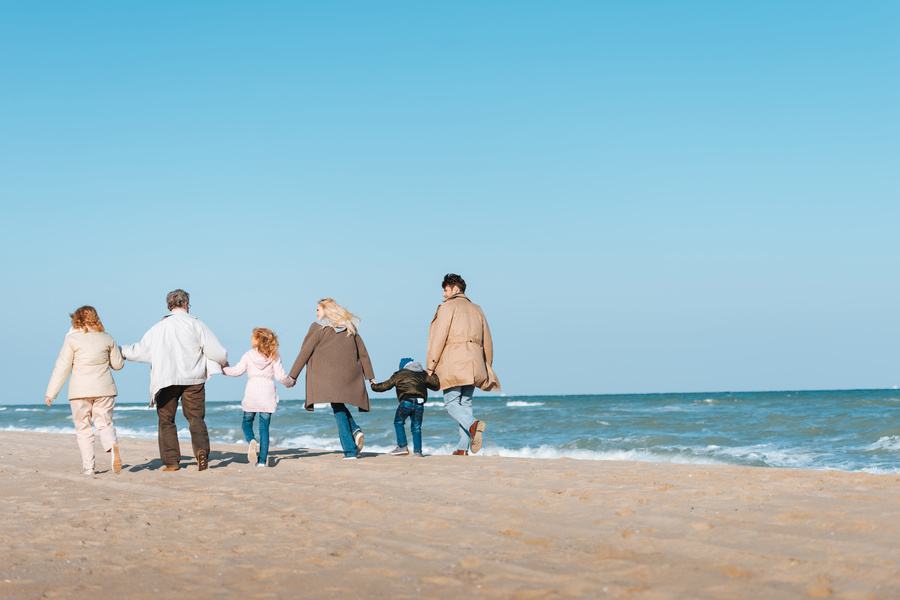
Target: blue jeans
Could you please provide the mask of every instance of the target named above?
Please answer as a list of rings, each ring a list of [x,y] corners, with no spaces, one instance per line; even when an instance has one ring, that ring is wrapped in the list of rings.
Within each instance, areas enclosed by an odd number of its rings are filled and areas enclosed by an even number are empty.
[[[459,425],[459,440],[458,449],[469,451],[471,437],[469,431],[472,424],[476,422],[473,414],[472,403],[472,397],[474,393],[475,385],[466,385],[447,388],[443,390],[444,406],[446,411]]]
[[[416,404],[414,400],[404,400],[400,402],[395,414],[394,423],[397,439],[398,447],[407,447],[407,440],[405,432],[405,422],[407,418],[411,416],[410,427],[412,433],[414,448],[415,452],[422,452],[421,429],[424,412],[424,404]]]
[[[339,439],[345,456],[357,456],[356,442],[354,441],[353,434],[361,429],[356,423],[346,405],[342,403],[332,403],[331,405],[338,428]]]
[[[253,425],[254,419],[258,413],[259,416],[259,443],[258,464],[266,464],[269,444],[269,429],[272,413],[262,412],[243,412],[242,428],[246,439],[248,443],[254,439]]]

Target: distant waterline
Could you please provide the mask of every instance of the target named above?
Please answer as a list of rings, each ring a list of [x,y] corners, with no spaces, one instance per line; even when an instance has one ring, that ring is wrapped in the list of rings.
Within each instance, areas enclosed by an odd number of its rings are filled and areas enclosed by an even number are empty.
[[[615,460],[756,466],[892,473],[900,473],[900,426],[893,417],[900,409],[900,392],[893,390],[621,395],[476,397],[474,403],[476,417],[487,422],[483,454],[545,459]],[[272,442],[273,446],[340,450],[331,409],[324,405],[312,413],[306,411],[301,400],[282,400],[272,420]],[[33,431],[53,433],[75,433],[67,403],[63,399],[52,406],[0,406],[0,431]],[[372,399],[372,411],[356,417],[366,434],[366,452],[387,452],[396,445],[393,423],[396,399]],[[425,454],[449,454],[456,448],[457,426],[443,410],[440,398],[433,398],[427,403],[423,428]],[[242,443],[240,400],[207,403],[207,422],[213,442]],[[156,412],[142,404],[117,404],[114,417],[119,436],[155,438],[157,431]],[[177,419],[181,439],[189,439],[186,422],[179,412]]]

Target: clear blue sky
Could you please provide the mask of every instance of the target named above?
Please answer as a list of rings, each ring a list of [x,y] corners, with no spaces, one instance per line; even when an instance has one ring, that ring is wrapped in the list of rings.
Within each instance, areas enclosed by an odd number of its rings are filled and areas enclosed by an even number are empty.
[[[267,326],[279,333],[285,362],[292,362],[320,297],[332,296],[357,314],[379,379],[387,378],[404,355],[423,360],[429,322],[441,298],[440,279],[449,270],[462,274],[493,328],[496,370],[508,395],[891,387],[900,384],[898,336],[900,185],[900,4],[893,2],[372,2],[0,3],[0,194],[2,201],[3,402],[40,402],[74,308],[93,304],[118,343],[133,343],[165,313],[164,295],[178,286],[192,293],[192,312],[213,327],[235,361],[247,348],[252,327]],[[131,362],[117,377],[121,401],[146,401],[150,368]],[[213,379],[209,399],[240,399],[244,381]]]

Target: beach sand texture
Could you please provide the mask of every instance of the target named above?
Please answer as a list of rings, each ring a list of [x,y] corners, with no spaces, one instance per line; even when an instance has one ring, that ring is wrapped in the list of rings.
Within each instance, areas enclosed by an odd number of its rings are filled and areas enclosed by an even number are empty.
[[[270,452],[270,470],[249,466],[243,445],[214,444],[208,472],[197,472],[194,459],[185,459],[179,472],[162,473],[155,440],[122,438],[123,472],[113,475],[98,444],[98,473],[83,477],[75,436],[3,431],[0,435],[0,597],[9,600],[23,598],[463,598],[667,598],[778,599],[811,598],[900,599],[900,476],[683,464],[433,456],[421,459],[370,454],[357,461],[341,461],[339,453],[276,448]]]

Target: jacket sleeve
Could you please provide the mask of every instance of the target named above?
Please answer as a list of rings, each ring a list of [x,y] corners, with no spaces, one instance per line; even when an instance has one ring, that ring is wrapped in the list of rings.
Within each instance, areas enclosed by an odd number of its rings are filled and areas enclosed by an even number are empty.
[[[118,346],[116,345],[113,339],[111,345],[109,349],[109,357],[110,367],[114,370],[121,370],[124,366],[125,361],[123,356]]]
[[[74,349],[69,342],[69,338],[67,335],[57,360],[45,395],[55,400],[70,373],[73,365],[74,357]]]
[[[317,335],[318,331],[322,329],[322,327],[313,322],[303,342],[299,353],[295,361],[289,374],[292,378],[296,380],[302,370],[306,365],[318,344],[319,339]]]
[[[196,322],[199,329],[199,340],[201,349],[205,357],[220,365],[225,365],[227,362],[227,351],[215,335],[207,325],[198,319]]]
[[[493,357],[493,347],[491,333],[486,319],[482,312],[483,336],[483,347],[487,365],[492,365]]]
[[[384,392],[389,390],[395,387],[396,383],[397,373],[394,373],[388,380],[384,382],[371,384],[371,389],[375,392]]]
[[[447,306],[443,304],[438,307],[430,327],[427,350],[426,365],[426,370],[434,370],[441,357],[449,332],[453,313],[449,310],[442,310]]]
[[[366,379],[369,380],[374,379],[374,373],[367,350],[363,341],[358,333],[354,336],[357,348],[359,360],[363,370]]]
[[[426,385],[428,389],[435,391],[440,390],[440,382],[438,377],[436,373],[432,373],[431,375],[426,377]]]
[[[121,353],[125,359],[137,362],[150,363],[152,358],[151,351],[151,342],[153,335],[153,328],[150,328],[138,343],[129,345],[122,345],[120,348]]]
[[[273,363],[273,367],[275,378],[287,388],[293,387],[296,382],[296,379],[289,376],[285,371],[280,356],[278,356]]]
[[[249,354],[245,353],[237,364],[233,366],[222,367],[222,374],[232,377],[237,377],[245,373],[247,369],[248,365],[248,355]]]

